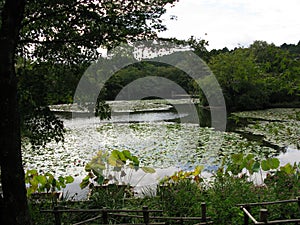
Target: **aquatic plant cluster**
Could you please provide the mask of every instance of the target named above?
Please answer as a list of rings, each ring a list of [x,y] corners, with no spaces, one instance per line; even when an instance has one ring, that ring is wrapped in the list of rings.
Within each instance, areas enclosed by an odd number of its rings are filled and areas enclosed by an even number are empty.
[[[101,124],[95,128],[88,127],[83,129],[74,129],[66,134],[64,145],[49,144],[43,151],[35,151],[28,149],[23,154],[25,164],[25,168],[38,168],[42,171],[51,171],[61,175],[82,175],[84,166],[100,150],[104,150],[111,151],[115,149],[120,150],[128,150],[138,157],[142,165],[157,168],[178,167],[184,169],[188,169],[200,164],[209,166],[217,165],[224,154],[225,155],[240,152],[252,152],[261,155],[275,155],[275,150],[270,148],[257,145],[255,142],[251,142],[236,133],[226,133],[214,131],[212,128],[204,128],[189,124],[161,123],[120,124],[107,123]],[[218,145],[221,141],[220,149],[213,147]]]
[[[131,176],[133,175],[133,171],[137,171],[141,169],[145,173],[156,173],[155,169],[148,167],[140,167],[140,163],[138,158],[136,156],[132,155],[130,151],[126,150],[122,151],[114,150],[110,153],[107,151],[99,151],[96,156],[93,157],[91,161],[86,164],[85,170],[88,174],[85,176],[80,184],[80,188],[90,187],[90,189],[96,186],[107,186],[112,184],[117,185],[133,185],[131,182]]]
[[[211,217],[215,224],[242,224],[244,216],[237,204],[245,203],[293,199],[300,195],[300,162],[295,158],[295,163],[282,163],[278,157],[279,152],[273,148],[264,146],[261,141],[251,141],[243,137],[243,133],[252,132],[260,135],[262,139],[279,146],[296,148],[299,143],[299,109],[270,109],[272,110],[235,113],[233,118],[237,124],[246,118],[247,124],[239,129],[240,133],[230,132],[222,132],[206,127],[200,127],[194,124],[182,124],[170,122],[116,123],[96,123],[92,121],[78,121],[77,125],[69,126],[64,145],[49,144],[44,151],[30,150],[30,145],[24,146],[25,169],[39,168],[39,171],[33,169],[27,171],[28,196],[35,192],[47,191],[55,192],[74,180],[70,175],[82,177],[81,182],[81,188],[90,187],[89,201],[68,202],[68,196],[63,200],[53,202],[53,198],[38,203],[30,196],[31,212],[36,224],[49,224],[53,223],[51,216],[40,216],[39,211],[41,207],[48,208],[54,204],[65,207],[92,209],[104,207],[118,209],[136,209],[143,205],[147,205],[153,209],[162,209],[165,216],[198,216],[201,211],[201,202],[207,202],[207,214]],[[132,183],[130,179],[132,175],[128,169],[135,171],[141,169],[143,173],[154,173],[157,168],[175,167],[177,171],[158,180],[156,188],[143,186],[141,198],[137,197],[131,187]],[[297,218],[298,212],[297,204],[268,206],[269,219],[282,219]],[[79,214],[63,214],[62,219],[67,224],[90,216]],[[279,132],[266,132],[270,126],[277,128]],[[252,215],[258,215],[259,207],[251,209]],[[139,223],[137,219],[126,223]],[[119,183],[126,186],[118,187]]]
[[[246,118],[250,124],[244,128],[240,128],[239,130],[253,134],[263,136],[263,139],[268,142],[283,148],[288,146],[296,149],[300,149],[300,108],[295,108],[275,109],[277,108],[260,111],[248,111],[232,114],[240,118]]]
[[[70,126],[65,136],[65,144],[50,143],[43,149],[35,150],[30,148],[30,145],[23,144],[23,157],[25,169],[33,169],[37,168],[41,171],[54,173],[58,176],[60,175],[85,176],[84,166],[96,155],[99,150],[105,150],[110,152],[114,150],[127,150],[138,157],[142,166],[150,166],[154,168],[163,168],[174,167],[185,170],[192,169],[198,165],[205,165],[206,170],[214,170],[218,167],[224,155],[230,155],[236,153],[242,153],[246,154],[251,153],[260,158],[276,156],[279,153],[271,147],[267,147],[256,141],[251,141],[245,138],[240,134],[233,132],[224,132],[216,131],[212,128],[204,127],[200,127],[194,124],[181,124],[170,122],[117,123],[105,123],[86,119],[77,125]],[[277,145],[286,147],[290,146],[294,147],[299,145],[300,129],[298,117],[299,109],[273,109],[265,111],[245,112],[234,114],[235,118],[251,118],[251,123],[247,126],[239,129],[245,132],[257,133],[263,135],[264,139],[269,141]]]

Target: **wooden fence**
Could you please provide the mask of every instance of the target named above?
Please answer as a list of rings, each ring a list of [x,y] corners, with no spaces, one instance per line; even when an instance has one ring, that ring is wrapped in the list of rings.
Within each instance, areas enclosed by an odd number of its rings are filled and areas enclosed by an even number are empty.
[[[244,225],[248,225],[249,223],[249,219],[255,224],[287,224],[289,223],[300,224],[300,218],[298,219],[289,219],[275,220],[269,221],[268,218],[268,210],[264,208],[261,208],[259,212],[259,218],[258,222],[250,212],[252,207],[263,206],[278,204],[291,203],[296,202],[298,203],[299,211],[299,216],[300,214],[300,196],[295,199],[269,202],[251,203],[240,204],[236,205],[239,206],[243,212],[244,214]]]
[[[99,215],[89,219],[72,224],[75,225],[80,225],[88,223],[99,219],[99,224],[104,225],[108,225],[111,218],[120,217],[139,218],[144,222],[140,223],[135,223],[135,225],[161,225],[166,224],[166,221],[174,221],[172,224],[174,223],[182,225],[187,221],[196,221],[195,225],[199,225],[212,224],[214,221],[210,221],[210,217],[207,217],[206,212],[206,204],[201,202],[201,217],[166,217],[162,216],[152,215],[154,213],[158,213],[162,214],[163,210],[150,210],[146,205],[140,210],[113,209],[105,209],[107,208],[99,209],[60,209],[56,207],[52,210],[41,210],[41,212],[54,214],[55,221],[55,225],[62,225],[62,213],[99,213]],[[130,225],[128,224],[118,224],[121,225]]]

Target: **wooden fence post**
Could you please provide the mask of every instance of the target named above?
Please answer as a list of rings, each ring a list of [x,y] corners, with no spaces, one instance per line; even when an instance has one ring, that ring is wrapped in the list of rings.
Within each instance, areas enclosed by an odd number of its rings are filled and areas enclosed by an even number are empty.
[[[249,218],[247,214],[246,213],[245,211],[244,214],[244,225],[249,225]],[[250,210],[250,206],[245,206],[244,208],[250,213],[251,213]]]
[[[201,204],[201,213],[202,217],[201,215],[202,219],[201,218],[202,222],[206,222],[207,219],[206,214],[206,204],[207,203],[203,202]]]
[[[300,212],[300,196],[299,196],[295,199],[297,199],[298,207]],[[298,222],[294,223],[297,225],[300,223]]]
[[[61,215],[59,211],[58,212],[59,208],[60,207],[55,206],[53,211],[55,219],[55,225],[61,225]]]
[[[184,221],[183,218],[180,218],[180,224],[179,222],[180,225],[184,225]]]
[[[102,219],[104,224],[108,224],[108,213],[106,207],[103,207],[102,214]]]
[[[144,223],[147,225],[149,224],[149,215],[148,206],[143,206],[142,211],[143,209],[143,213]]]
[[[262,222],[267,223],[268,217],[268,210],[266,209],[260,209],[260,220],[258,221]]]

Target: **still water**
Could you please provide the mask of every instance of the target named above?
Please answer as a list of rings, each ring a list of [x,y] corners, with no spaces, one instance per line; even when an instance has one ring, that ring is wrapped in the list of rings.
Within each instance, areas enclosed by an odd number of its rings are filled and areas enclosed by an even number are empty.
[[[81,193],[78,184],[85,175],[84,166],[100,150],[128,150],[139,158],[142,165],[150,166],[156,169],[156,174],[144,174],[140,171],[131,175],[126,181],[140,187],[156,185],[158,181],[166,175],[170,175],[177,170],[189,170],[200,164],[205,166],[204,174],[208,174],[217,168],[221,158],[225,155],[239,152],[250,153],[263,157],[268,156],[275,156],[279,158],[282,164],[300,162],[300,154],[293,142],[280,146],[275,144],[263,145],[270,142],[253,141],[249,131],[247,137],[241,132],[241,128],[237,128],[238,132],[222,132],[208,127],[210,123],[210,114],[208,110],[198,110],[198,118],[201,125],[187,122],[183,123],[177,123],[191,116],[181,110],[179,112],[169,105],[160,103],[159,107],[149,108],[132,111],[129,110],[115,113],[111,120],[101,121],[97,118],[83,116],[71,119],[69,112],[58,113],[63,120],[67,130],[65,137],[65,143],[50,143],[43,149],[32,151],[29,146],[23,149],[23,159],[25,163],[25,169],[37,168],[44,173],[48,171],[60,175],[71,175],[75,177],[75,183],[68,186],[67,191]],[[177,108],[185,108],[185,102],[177,102]],[[296,141],[299,130],[295,130]],[[300,125],[298,121],[295,121],[296,125]]]

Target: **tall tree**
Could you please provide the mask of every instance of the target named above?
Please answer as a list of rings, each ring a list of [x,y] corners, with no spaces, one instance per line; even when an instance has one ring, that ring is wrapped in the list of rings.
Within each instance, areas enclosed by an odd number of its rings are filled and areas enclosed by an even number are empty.
[[[0,95],[1,103],[0,142],[0,154],[1,178],[5,215],[2,219],[1,224],[8,225],[30,224],[24,181],[24,174],[22,166],[20,132],[20,116],[18,111],[17,90],[17,81],[15,71],[15,59],[16,55],[38,61],[57,62],[72,64],[96,59],[100,54],[96,48],[105,47],[111,48],[121,42],[125,42],[148,38],[154,38],[157,32],[166,29],[161,23],[160,17],[165,11],[164,6],[169,3],[173,4],[177,0],[100,0],[96,1],[86,0],[47,0],[43,1],[37,0],[0,0],[1,19],[0,24]]]
[[[1,150],[0,155],[1,177],[3,196],[3,207],[1,224],[30,224],[26,197],[26,193],[24,179],[24,172],[22,166],[21,150],[20,129],[17,95],[17,83],[14,65],[14,60],[18,43],[20,30],[24,12],[25,0],[14,0],[10,1],[0,2],[3,4],[1,14],[0,47],[0,94],[1,112],[0,133],[0,142]]]
[[[209,65],[221,86],[225,98],[228,111],[241,110],[246,110],[263,108],[268,100],[263,81],[261,80],[261,76],[262,72],[255,62],[254,56],[250,53],[248,49],[238,48],[231,52],[222,53],[211,58]]]

